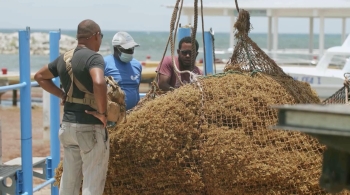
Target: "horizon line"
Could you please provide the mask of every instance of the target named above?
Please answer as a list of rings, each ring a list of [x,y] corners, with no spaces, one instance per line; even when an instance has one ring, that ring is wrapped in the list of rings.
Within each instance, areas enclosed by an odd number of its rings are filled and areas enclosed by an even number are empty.
[[[119,31],[132,32],[168,32],[169,34],[169,31],[163,30],[125,30],[105,30],[101,32],[105,32],[113,31],[117,32]],[[56,30],[53,29],[37,28],[34,29],[30,28],[31,31],[56,31]],[[306,32],[296,32],[292,33],[284,32],[280,32],[277,34],[310,34]],[[11,30],[18,31],[22,29],[18,28],[1,28],[0,26],[0,33],[2,29],[3,30]],[[76,29],[64,29],[58,28],[57,31],[59,31],[59,30],[64,31],[76,31]],[[269,32],[251,32],[248,34],[266,34]],[[340,35],[343,33],[326,33],[324,34],[333,35]],[[213,31],[216,33],[228,33],[230,32],[224,31]],[[318,35],[320,33],[315,33],[314,31],[314,35]],[[202,33],[200,32],[202,31],[198,32],[198,30],[197,29],[197,33]],[[23,28],[24,31],[27,28]],[[348,34],[350,33],[345,33]]]

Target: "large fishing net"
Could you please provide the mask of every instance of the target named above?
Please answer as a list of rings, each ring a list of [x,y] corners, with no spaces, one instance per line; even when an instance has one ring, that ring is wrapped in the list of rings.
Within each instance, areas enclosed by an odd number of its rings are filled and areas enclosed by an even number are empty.
[[[297,81],[290,77],[251,40],[248,35],[250,29],[249,14],[246,10],[239,10],[239,16],[235,26],[237,30],[235,36],[238,41],[230,61],[226,66],[224,73],[210,76],[197,77],[194,83],[187,84],[165,94],[159,93],[155,90],[148,94],[127,116],[127,121],[110,130],[110,153],[109,166],[104,194],[112,195],[123,194],[210,194],[216,195],[241,194],[326,194],[319,186],[318,182],[321,172],[323,146],[314,139],[304,134],[296,132],[271,130],[270,127],[277,123],[277,111],[271,108],[272,105],[283,104],[321,103],[319,99],[308,83]],[[56,179],[59,186],[62,169],[61,163],[56,172]]]

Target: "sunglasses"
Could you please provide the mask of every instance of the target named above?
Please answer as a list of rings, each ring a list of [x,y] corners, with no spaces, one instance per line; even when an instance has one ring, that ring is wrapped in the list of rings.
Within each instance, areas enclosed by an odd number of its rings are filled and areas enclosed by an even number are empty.
[[[192,51],[190,50],[180,50],[181,54],[187,56],[187,55],[191,56]]]
[[[127,49],[122,48],[121,46],[117,46],[116,48],[121,52],[128,52],[126,53],[130,52],[133,52],[134,51],[134,47]]]
[[[91,37],[86,38],[87,40],[96,35],[96,34],[100,34],[102,40],[104,35],[102,34],[104,33],[98,32],[95,33],[90,36]]]

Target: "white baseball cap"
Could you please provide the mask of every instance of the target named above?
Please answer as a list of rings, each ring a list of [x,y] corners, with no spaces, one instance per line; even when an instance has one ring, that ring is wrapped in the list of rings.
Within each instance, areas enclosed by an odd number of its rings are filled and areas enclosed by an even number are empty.
[[[131,48],[140,46],[141,45],[137,44],[131,36],[131,35],[126,32],[117,32],[114,36],[112,40],[112,45],[115,46],[120,46],[124,48],[125,49],[129,49]]]

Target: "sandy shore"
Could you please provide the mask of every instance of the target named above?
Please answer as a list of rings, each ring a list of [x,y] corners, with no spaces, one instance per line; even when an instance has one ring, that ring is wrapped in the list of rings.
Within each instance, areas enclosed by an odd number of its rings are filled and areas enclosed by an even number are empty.
[[[0,117],[2,144],[2,163],[6,162],[10,160],[21,156],[21,152],[20,145],[21,147],[20,134],[20,108],[1,104],[0,109]],[[40,157],[46,157],[50,155],[50,147],[49,143],[45,143],[43,139],[43,114],[42,107],[36,106],[32,106],[32,128],[33,156]],[[48,195],[51,193],[50,186],[48,186],[37,192],[33,194],[37,195]],[[42,97],[42,90],[39,88],[32,88],[32,96],[38,98]],[[12,98],[12,91],[9,91],[1,96],[2,101],[7,100]],[[35,178],[33,181],[35,187],[36,186],[44,182],[44,180],[39,179]],[[61,157],[63,156],[63,152],[61,148]]]

